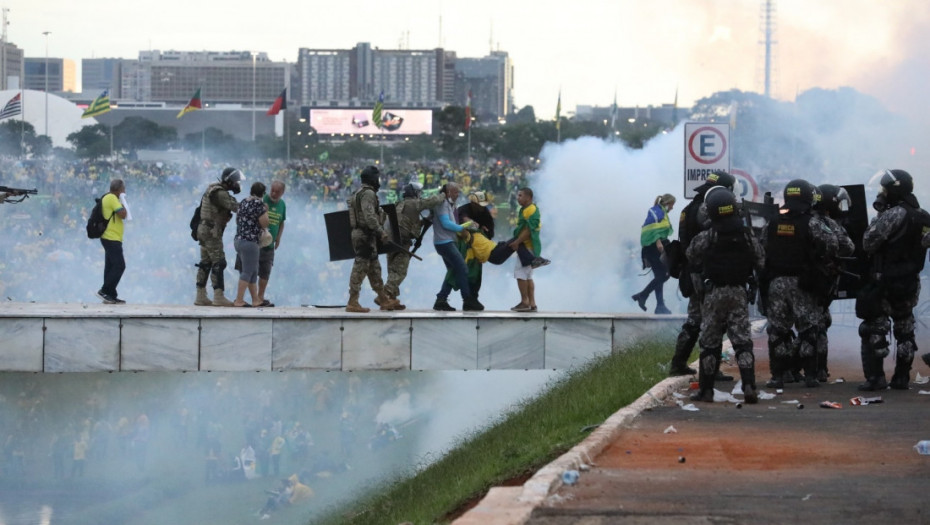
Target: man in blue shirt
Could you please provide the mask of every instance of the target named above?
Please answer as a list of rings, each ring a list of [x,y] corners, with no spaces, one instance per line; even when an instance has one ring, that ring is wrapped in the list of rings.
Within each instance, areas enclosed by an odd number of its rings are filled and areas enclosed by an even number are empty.
[[[437,252],[442,258],[447,270],[452,272],[463,299],[463,311],[482,311],[484,307],[471,292],[468,281],[467,268],[464,258],[455,243],[456,234],[462,231],[469,222],[464,225],[460,225],[456,222],[454,210],[456,201],[461,193],[458,185],[454,183],[446,183],[440,192],[446,196],[439,205],[432,209],[433,232],[434,246]],[[447,301],[452,288],[444,278],[442,286],[432,309],[439,311],[456,311]]]

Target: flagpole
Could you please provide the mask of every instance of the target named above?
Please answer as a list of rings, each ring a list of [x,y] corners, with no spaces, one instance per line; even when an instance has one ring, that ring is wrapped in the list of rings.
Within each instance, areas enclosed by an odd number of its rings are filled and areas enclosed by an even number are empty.
[[[111,160],[113,157],[113,125],[110,125],[110,154]]]
[[[468,164],[472,163],[471,162],[472,155],[471,154],[471,127],[470,124],[467,130],[467,144]]]
[[[288,120],[287,115],[287,110],[285,110],[283,116],[284,120],[285,134],[287,138],[286,147],[287,159],[288,164],[290,160],[290,137]]]

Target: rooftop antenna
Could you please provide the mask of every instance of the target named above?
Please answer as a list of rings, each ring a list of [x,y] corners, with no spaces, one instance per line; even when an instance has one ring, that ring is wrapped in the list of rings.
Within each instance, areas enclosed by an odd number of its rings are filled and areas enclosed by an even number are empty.
[[[760,43],[763,47],[763,60],[764,64],[763,74],[764,78],[763,83],[763,90],[765,98],[771,98],[773,89],[774,59],[774,48],[777,43],[775,38],[776,24],[776,9],[775,0],[762,0],[761,6],[760,25],[763,39]]]
[[[2,10],[2,21],[0,21],[2,25],[2,32],[0,32],[0,89],[7,89],[7,71],[6,46],[8,39],[7,28],[9,24],[6,17],[11,9],[3,7]]]

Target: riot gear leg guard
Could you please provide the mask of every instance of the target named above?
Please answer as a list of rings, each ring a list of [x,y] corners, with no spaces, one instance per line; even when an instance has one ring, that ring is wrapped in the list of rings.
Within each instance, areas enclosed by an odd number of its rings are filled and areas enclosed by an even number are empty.
[[[709,348],[702,347],[699,358],[699,389],[697,393],[691,395],[691,399],[696,401],[713,402],[714,394],[714,379],[721,353],[721,347]]]
[[[910,378],[910,372],[916,350],[916,343],[912,340],[897,340],[895,369],[889,384],[890,388],[901,390],[907,390]]]
[[[671,361],[669,373],[670,377],[696,374],[698,371],[688,366],[688,360],[698,339],[700,332],[700,327],[686,322],[678,335],[674,354]]]

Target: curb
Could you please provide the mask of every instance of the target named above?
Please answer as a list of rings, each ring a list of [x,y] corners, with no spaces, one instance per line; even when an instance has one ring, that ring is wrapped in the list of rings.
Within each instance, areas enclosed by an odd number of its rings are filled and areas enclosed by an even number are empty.
[[[530,517],[534,509],[542,504],[563,485],[562,474],[567,470],[582,470],[593,464],[593,458],[597,457],[627,429],[633,420],[643,412],[663,403],[675,392],[691,383],[687,376],[666,378],[654,386],[632,403],[622,408],[608,418],[584,440],[564,454],[540,469],[520,487],[493,487],[477,505],[454,521],[451,525],[523,525]],[[751,322],[751,333],[758,333],[765,325],[765,318]],[[724,350],[732,347],[728,340],[723,343]]]

